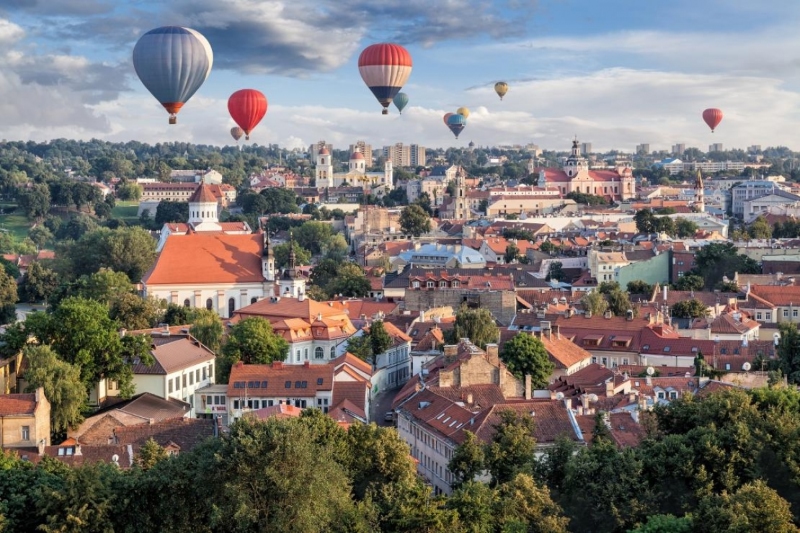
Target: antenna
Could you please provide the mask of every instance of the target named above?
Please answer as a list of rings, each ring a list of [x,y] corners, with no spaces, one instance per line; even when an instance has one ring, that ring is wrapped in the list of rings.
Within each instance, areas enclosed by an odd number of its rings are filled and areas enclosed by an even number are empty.
[[[558,392],[555,397],[556,397],[556,400],[560,400],[559,401],[564,399],[564,393],[562,392]]]
[[[654,368],[652,366],[648,366],[646,370],[647,375],[649,376],[653,376],[655,372]]]
[[[751,365],[749,362],[745,362],[742,366],[742,371],[743,369],[746,373],[747,372],[751,369]]]

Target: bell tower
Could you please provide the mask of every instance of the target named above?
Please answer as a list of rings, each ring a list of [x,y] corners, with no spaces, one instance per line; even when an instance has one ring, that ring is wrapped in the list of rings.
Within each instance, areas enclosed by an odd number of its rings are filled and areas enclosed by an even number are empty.
[[[702,176],[702,172],[698,169],[694,189],[694,194],[695,204],[698,210],[698,212],[703,213],[705,212],[704,196],[704,186]]]

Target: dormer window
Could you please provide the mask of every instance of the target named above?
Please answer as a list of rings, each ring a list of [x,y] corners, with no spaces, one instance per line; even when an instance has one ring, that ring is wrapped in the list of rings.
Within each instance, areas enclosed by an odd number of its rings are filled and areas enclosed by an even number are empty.
[[[447,281],[442,280],[442,281],[439,282],[439,287],[442,288],[446,288],[447,286]]]
[[[428,281],[426,285],[427,288],[431,289],[435,287],[435,282],[433,281]]]
[[[420,282],[418,281],[413,281],[412,286],[415,289],[419,289],[420,287]]]

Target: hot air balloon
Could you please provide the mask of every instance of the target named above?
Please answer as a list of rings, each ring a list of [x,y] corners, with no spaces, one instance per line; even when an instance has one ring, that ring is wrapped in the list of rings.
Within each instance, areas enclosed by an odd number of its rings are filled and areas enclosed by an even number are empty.
[[[233,93],[229,98],[228,103],[228,109],[231,116],[237,124],[241,127],[245,134],[245,139],[249,141],[249,134],[262,119],[266,114],[268,105],[267,100],[263,93],[254,89],[243,89]]]
[[[721,110],[716,108],[710,108],[705,110],[704,110],[702,115],[705,122],[711,129],[712,134],[715,129],[719,124],[723,118],[723,114]]]
[[[177,114],[183,106],[201,86],[210,73],[213,62],[213,53],[210,45],[203,35],[192,29],[174,26],[167,26],[153,29],[142,36],[137,42],[133,51],[133,62],[135,70],[142,83],[170,114],[169,123],[175,124]]]
[[[369,46],[363,50],[359,57],[358,66],[361,77],[383,107],[382,114],[388,114],[388,107],[394,97],[398,94],[410,75],[412,67],[412,58],[406,49],[398,44],[386,43],[381,43]]]
[[[408,103],[409,99],[406,93],[400,92],[393,98],[393,102],[401,115],[404,108]]]
[[[462,132],[466,125],[466,119],[463,115],[457,114],[452,114],[447,120],[447,124],[448,128],[452,131],[457,139],[459,134]]]
[[[469,116],[470,112],[468,108],[464,107],[461,107],[457,109],[456,113],[463,116],[466,120]]]
[[[234,126],[236,127],[231,128],[230,132],[232,137],[237,141],[244,135],[244,131],[241,127],[237,126]]]
[[[500,82],[495,83],[494,88],[496,93],[497,93],[501,100],[502,100],[508,90],[508,84],[502,81]]]
[[[455,113],[446,113],[443,117],[443,121],[446,126],[448,125],[448,119]]]

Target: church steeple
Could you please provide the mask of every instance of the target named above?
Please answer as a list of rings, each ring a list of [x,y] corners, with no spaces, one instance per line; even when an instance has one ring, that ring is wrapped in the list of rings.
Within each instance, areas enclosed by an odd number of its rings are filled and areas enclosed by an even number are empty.
[[[699,212],[703,213],[705,211],[704,198],[704,187],[701,170],[698,169],[694,188],[695,190],[695,204]]]
[[[274,252],[271,245],[268,226],[262,227],[263,237],[262,260],[262,275],[266,281],[274,282],[275,278],[275,267]]]
[[[288,265],[287,270],[294,274],[295,269],[296,257],[294,249],[293,236],[290,230],[289,252],[288,257]]]
[[[294,249],[294,245],[292,233],[290,231],[289,250],[287,266],[284,270],[279,283],[281,296],[300,298],[304,296],[306,288],[306,282],[301,272],[297,269],[296,262],[296,255]]]

